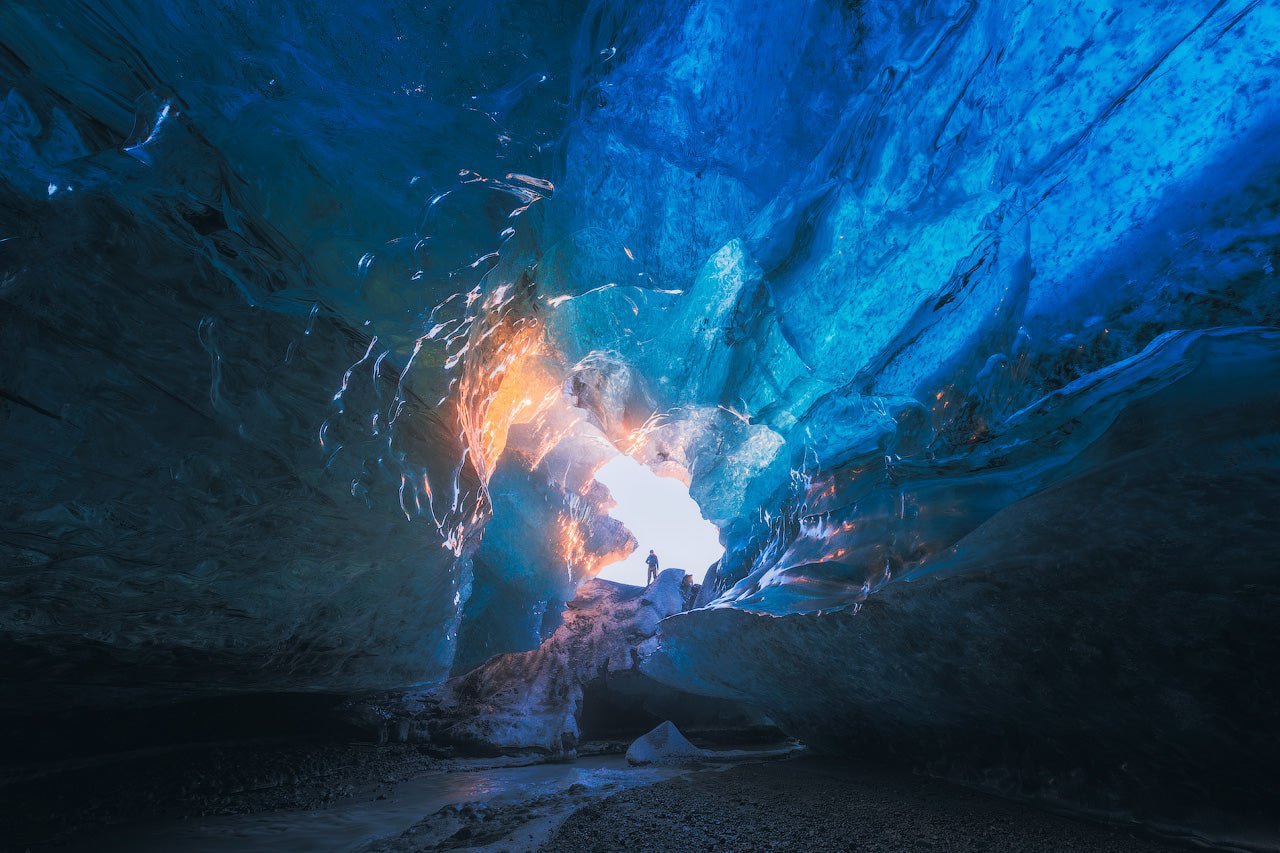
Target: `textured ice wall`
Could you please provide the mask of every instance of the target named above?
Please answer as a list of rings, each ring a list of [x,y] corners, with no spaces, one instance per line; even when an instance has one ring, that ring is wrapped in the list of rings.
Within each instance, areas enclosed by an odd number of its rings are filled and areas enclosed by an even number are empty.
[[[585,688],[594,681],[616,679],[643,696],[648,692],[656,704],[663,699],[678,706],[682,697],[664,697],[662,689],[638,673],[639,662],[656,648],[659,621],[687,607],[681,570],[667,569],[647,589],[596,579],[587,580],[566,610],[564,620],[536,650],[495,656],[471,671],[451,679],[412,702],[422,701],[421,721],[411,724],[424,739],[484,754],[542,753],[561,758],[574,756],[580,740]],[[702,708],[685,710],[689,717],[696,717]]]
[[[833,576],[856,597],[862,585],[921,561],[1015,498],[1052,482],[1049,474],[998,496],[914,508],[911,483],[957,466],[978,475],[987,463],[989,439],[1026,421],[1024,407],[1055,408],[1055,390],[1143,351],[1164,331],[1275,323],[1276,177],[1276,10],[1265,4],[1134,4],[1056,9],[1021,3],[942,3],[752,8],[705,1],[668,8],[661,21],[641,30],[639,11],[604,13],[583,54],[605,65],[582,86],[578,115],[568,134],[566,172],[548,214],[541,288],[578,295],[552,313],[550,325],[568,352],[610,351],[634,371],[659,416],[631,436],[641,457],[692,471],[692,490],[732,540],[720,580]],[[739,587],[754,608],[790,610],[796,589]],[[1053,468],[1071,457],[1042,445],[1030,467]],[[790,551],[797,534],[828,547]]]
[[[1021,794],[1205,825],[1213,809],[1265,815],[1274,796],[1276,639],[1275,451],[1280,169],[1279,9],[1256,2],[1045,5],[1025,2],[741,5],[709,1],[667,5],[659,23],[638,10],[603,13],[580,54],[604,64],[581,88],[554,211],[548,209],[541,287],[568,296],[548,322],[568,353],[603,351],[627,366],[656,415],[620,437],[645,461],[688,473],[692,492],[726,533],[727,559],[706,584],[713,607],[670,619],[650,671],[675,685],[756,702],[814,742],[845,750],[891,749],[935,770]]]
[[[1184,790],[1230,791],[1210,754],[1271,756],[1255,739],[1280,730],[1261,684],[1275,683],[1273,596],[1274,333],[1276,323],[1280,97],[1276,5],[1262,2],[1096,4],[619,2],[360,6],[18,2],[0,8],[3,404],[5,664],[15,684],[148,685],[147,690],[350,689],[440,677],[454,660],[462,608],[464,660],[545,637],[552,603],[624,536],[597,522],[607,498],[589,490],[589,434],[681,478],[724,534],[728,555],[705,588],[716,607],[673,619],[655,670],[673,683],[750,697],[816,741],[848,747],[851,724],[888,744],[956,749],[974,729],[1018,745],[1016,759],[981,750],[960,765],[1036,780],[1068,737],[1036,734],[1071,694],[1101,764],[1060,768],[1109,793],[1129,766],[1140,789],[1162,774]],[[929,664],[950,636],[967,655]],[[1059,610],[1046,590],[1087,593]],[[1049,650],[1038,669],[1017,656],[1021,648]],[[530,532],[554,523],[558,536],[533,546]],[[916,720],[896,727],[885,704]]]
[[[1275,561],[1277,535],[1269,513],[1280,483],[1275,452],[1280,362],[1275,331],[1175,337],[1152,354],[1064,390],[1055,427],[1003,445],[987,470],[943,471],[905,491],[910,522],[896,524],[902,537],[939,533],[929,514],[942,513],[963,529],[996,504],[1003,508],[943,549],[849,607],[853,578],[812,570],[759,578],[736,606],[702,610],[663,622],[663,651],[650,661],[650,674],[689,690],[759,703],[786,729],[818,746],[853,754],[894,754],[921,768],[1018,796],[1030,796],[1106,814],[1195,825],[1213,835],[1273,838],[1278,705],[1275,612],[1280,603]],[[1024,481],[1038,446],[1085,447],[1055,471],[1036,464],[1049,486],[1012,500],[1009,486]],[[800,535],[783,561],[827,548]],[[763,598],[774,613],[782,600],[795,613],[781,617],[750,612]],[[1130,388],[1120,399],[1107,394],[1108,384]],[[1086,424],[1102,421],[1107,427],[1085,437]]]
[[[537,417],[511,426],[504,453],[488,488],[493,512],[474,560],[473,593],[466,603],[453,671],[461,674],[496,654],[534,650],[559,627],[561,610],[575,595],[579,584],[612,559],[624,556],[636,548],[635,537],[607,513],[613,504],[607,489],[592,479],[596,470],[617,452],[581,408],[574,405],[557,382],[546,392],[547,406]]]
[[[453,661],[460,610],[472,584],[470,559],[492,504],[483,493],[493,462],[482,458],[495,390],[494,364],[520,332],[502,327],[467,360],[458,352],[490,328],[500,302],[482,281],[530,203],[550,191],[534,176],[550,173],[567,90],[569,51],[581,11],[574,3],[491,3],[461,7],[396,5],[15,2],[0,8],[0,306],[6,355],[0,374],[4,494],[0,628],[12,701],[45,701],[62,685],[73,702],[137,701],[194,691],[391,688],[443,676]],[[509,295],[525,255],[516,247],[510,266]]]

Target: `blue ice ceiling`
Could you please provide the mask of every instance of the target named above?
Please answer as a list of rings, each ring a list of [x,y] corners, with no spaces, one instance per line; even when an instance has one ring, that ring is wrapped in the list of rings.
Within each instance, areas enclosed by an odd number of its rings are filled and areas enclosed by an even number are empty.
[[[1169,621],[1146,615],[1198,612],[1197,652],[1227,668],[1203,677],[1227,682],[1261,668],[1274,595],[1275,436],[1280,251],[1280,10],[1275,3],[723,2],[306,3],[10,2],[0,8],[0,464],[10,473],[0,525],[0,630],[11,684],[98,702],[133,702],[177,693],[326,689],[335,693],[431,682],[493,653],[537,646],[578,581],[634,546],[593,473],[620,451],[686,483],[721,533],[726,558],[706,573],[702,610],[673,618],[655,674],[709,694],[749,699],[819,742],[892,707],[927,716],[952,670],[919,666],[921,625],[959,639],[983,606],[1018,600],[1023,636],[976,635],[969,653],[1001,661],[1016,648],[1041,647],[1060,684],[1077,683],[1081,639],[1053,632],[1094,616],[1118,672],[1167,672]],[[948,692],[948,706],[975,719],[1024,719],[1041,706],[979,679]],[[1227,713],[1194,679],[1146,715],[1179,708],[1169,730]],[[796,649],[854,649],[876,664],[834,679],[824,654]],[[829,686],[785,696],[779,680],[807,676]],[[1223,733],[1203,753],[1230,754],[1246,735]],[[1217,659],[1222,631],[1242,640]]]

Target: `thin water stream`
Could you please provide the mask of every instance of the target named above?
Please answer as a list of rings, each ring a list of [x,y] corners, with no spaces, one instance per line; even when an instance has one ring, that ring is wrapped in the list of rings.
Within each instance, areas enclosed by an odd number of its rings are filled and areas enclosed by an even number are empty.
[[[540,801],[528,820],[545,824],[550,816],[566,814],[587,799],[697,771],[670,767],[629,767],[621,756],[598,756],[567,763],[430,772],[400,783],[383,799],[375,799],[373,792],[323,808],[196,818],[115,829],[82,839],[71,849],[107,853],[250,853],[254,851],[288,851],[292,853],[336,853],[357,850],[378,839],[398,835],[446,805],[483,802],[495,807]]]

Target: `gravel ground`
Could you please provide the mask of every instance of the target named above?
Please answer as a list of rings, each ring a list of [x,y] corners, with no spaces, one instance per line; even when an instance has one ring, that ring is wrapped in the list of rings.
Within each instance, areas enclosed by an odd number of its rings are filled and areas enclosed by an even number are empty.
[[[354,796],[374,795],[403,779],[454,763],[433,759],[414,746],[400,745],[286,743],[268,741],[227,744],[195,745],[73,762],[21,772],[0,773],[0,851],[57,849],[68,838],[89,828],[131,821],[297,809],[317,809]]]
[[[1019,853],[1154,853],[1188,848],[1142,837],[1131,831],[1072,820],[949,785],[915,777],[857,771],[839,762],[809,758],[737,767],[722,773],[702,774],[623,792],[578,810],[541,849],[547,853],[575,853],[579,851],[718,851],[857,851],[861,853],[989,853],[994,850]]]

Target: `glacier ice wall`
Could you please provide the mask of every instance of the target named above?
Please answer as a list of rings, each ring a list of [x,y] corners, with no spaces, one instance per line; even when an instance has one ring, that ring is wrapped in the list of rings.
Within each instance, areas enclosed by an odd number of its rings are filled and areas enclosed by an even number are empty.
[[[1258,4],[1171,6],[1158,3],[1048,11],[1025,4],[950,3],[767,10],[735,15],[732,4],[698,3],[636,37],[622,20],[599,44],[627,37],[629,45],[600,48],[613,67],[570,129],[561,198],[575,205],[548,226],[544,283],[582,294],[549,320],[569,353],[615,350],[645,378],[662,420],[638,450],[693,470],[693,492],[732,540],[722,584],[774,563],[756,556],[785,547],[784,505],[836,527],[897,498],[879,484],[975,451],[1020,410],[1077,379],[1136,355],[1164,331],[1275,322],[1275,130],[1274,10]],[[850,559],[813,559],[806,573],[897,570],[955,539],[958,527],[924,544],[906,541],[891,520]],[[664,162],[629,175],[591,165],[606,154],[610,163]],[[681,239],[658,237],[692,219]],[[972,512],[990,515],[1008,495]],[[830,555],[846,544],[823,534]],[[695,449],[708,433],[713,452]]]
[[[547,145],[559,134],[574,27],[582,11],[572,3],[499,3],[465,8],[289,3],[270,9],[252,4],[16,2],[0,8],[0,306],[6,354],[0,377],[4,425],[3,600],[6,694],[12,701],[135,702],[191,693],[386,688],[443,678],[454,660],[461,609],[472,587],[472,557],[491,504],[483,493],[493,467],[467,460],[467,449],[487,441],[484,407],[499,382],[479,357],[462,380],[443,368],[465,348],[471,320],[493,306],[474,295],[521,208],[539,195],[554,158]]]
[[[655,414],[617,437],[638,458],[691,479],[691,492],[722,529],[728,554],[705,584],[707,609],[670,618],[648,671],[679,687],[754,702],[814,742],[843,750],[890,750],[939,771],[1020,794],[1185,820],[1217,809],[1266,811],[1275,786],[1275,613],[1274,449],[1278,234],[1278,9],[1261,3],[1078,5],[1068,9],[1029,3],[812,4],[745,9],[729,2],[684,3],[642,30],[639,12],[604,15],[584,54],[609,65],[582,84],[555,206],[548,208],[540,286],[567,297],[547,323],[571,358],[604,351],[628,366]]]
[[[616,451],[683,480],[722,534],[727,554],[702,586],[706,608],[667,619],[649,670],[676,687],[751,701],[819,745],[902,752],[941,772],[1107,809],[1167,795],[1174,816],[1270,796],[1275,736],[1275,445],[1280,191],[1280,9],[1259,1],[1047,5],[1016,0],[752,3],[712,0],[278,5],[14,0],[0,8],[0,325],[7,347],[0,382],[5,471],[0,619],[8,694],[102,701],[193,692],[384,689],[437,680],[497,652],[532,648],[556,629],[559,608],[603,561],[634,546],[591,474]]]
[[[645,666],[653,676],[698,692],[760,703],[784,728],[830,750],[904,758],[923,770],[1012,794],[1093,809],[1102,814],[1199,825],[1206,831],[1240,830],[1244,824],[1212,816],[1253,812],[1270,838],[1278,716],[1274,617],[1280,598],[1275,576],[1276,533],[1267,507],[1276,495],[1275,425],[1280,405],[1273,389],[1280,374],[1276,332],[1184,333],[1102,377],[1071,384],[1055,402],[1058,425],[1005,443],[986,469],[936,473],[903,492],[909,510],[896,527],[928,549],[930,537],[951,543],[893,578],[852,592],[858,573],[811,566],[743,582],[740,601],[673,618],[663,624],[663,650]],[[1091,421],[1107,423],[1025,497],[1011,497],[1009,486],[1025,477],[1037,443],[1070,449]],[[802,533],[779,560],[823,559],[822,548]],[[973,516],[998,505],[1001,509],[975,526]]]

